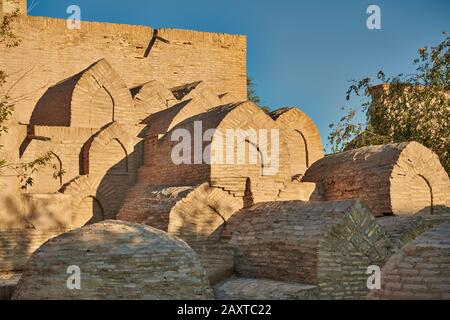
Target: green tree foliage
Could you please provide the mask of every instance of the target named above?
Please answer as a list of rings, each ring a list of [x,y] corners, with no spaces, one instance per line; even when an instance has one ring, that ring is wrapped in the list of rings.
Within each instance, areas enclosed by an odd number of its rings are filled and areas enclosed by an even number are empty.
[[[377,74],[376,81],[382,84],[375,86],[372,78],[367,78],[357,81],[352,81],[347,93],[347,101],[359,96],[360,108],[342,109],[345,113],[338,123],[329,125],[332,131],[328,137],[332,152],[339,152],[370,145],[410,141],[417,141],[434,151],[439,157],[442,164],[449,173],[450,171],[450,59],[450,38],[443,32],[444,38],[437,46],[418,49],[418,57],[412,62],[416,70],[411,74],[406,75],[402,74],[392,77],[387,77],[382,70]],[[365,114],[365,122],[359,123],[354,119],[359,109]]]
[[[53,152],[49,152],[30,162],[13,164],[8,162],[4,159],[0,158],[0,174],[3,169],[9,169],[15,171],[20,179],[23,189],[33,185],[33,180],[32,175],[38,171],[40,167],[46,166],[53,160],[54,156]],[[9,90],[3,90],[7,81],[7,75],[4,71],[0,70],[0,136],[8,132],[8,121],[14,110],[14,104],[10,102]],[[14,21],[19,15],[19,10],[16,10],[13,14],[3,15],[3,19],[0,25],[0,48],[12,48],[20,46],[21,40],[12,32],[12,26]],[[54,178],[58,179],[64,175],[64,171],[57,168],[57,166],[53,165],[54,173]],[[0,144],[0,150],[2,147]]]
[[[260,98],[257,93],[256,90],[256,84],[254,83],[254,79],[248,76],[247,81],[247,92],[248,100],[253,102],[267,114],[271,114],[271,110],[268,107],[263,105]]]

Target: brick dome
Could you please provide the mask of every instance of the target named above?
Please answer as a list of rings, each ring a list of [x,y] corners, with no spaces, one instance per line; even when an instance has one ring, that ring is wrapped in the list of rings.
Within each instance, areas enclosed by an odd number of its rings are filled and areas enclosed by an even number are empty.
[[[68,232],[50,240],[37,250],[30,259],[14,293],[13,299],[207,299],[212,298],[212,292],[204,271],[195,252],[184,242],[161,231],[147,226],[126,222],[108,220]],[[66,285],[69,275],[67,271],[69,266],[76,266],[80,267],[81,290],[69,290]]]

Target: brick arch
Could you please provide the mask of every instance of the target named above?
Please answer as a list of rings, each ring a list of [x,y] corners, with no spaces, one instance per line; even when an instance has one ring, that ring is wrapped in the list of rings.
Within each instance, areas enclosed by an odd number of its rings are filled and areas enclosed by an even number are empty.
[[[255,176],[264,176],[265,160],[264,156],[261,150],[257,141],[251,137],[249,137],[241,141],[237,146],[237,149],[245,152],[245,156],[246,166],[245,170],[248,172],[252,172]]]
[[[100,184],[100,177],[84,175],[76,178],[65,185],[61,188],[60,192],[67,195],[70,195],[72,199],[72,212],[71,227],[74,228],[80,227],[90,222],[94,217],[94,212],[89,212],[82,210],[83,202],[87,199],[91,199],[97,203],[99,203],[102,209],[104,215],[106,200],[98,192],[98,188]]]
[[[174,105],[178,101],[175,97],[172,92],[161,83],[158,81],[154,80],[145,83],[141,85],[135,87],[130,90],[133,97],[133,102],[136,109],[136,114],[138,122],[142,122],[148,117],[153,114],[166,109]]]
[[[255,130],[257,135],[257,141],[248,138],[244,139],[245,143],[249,148],[245,150],[249,153],[252,147],[258,156],[259,163],[255,164],[247,163],[243,166],[239,165],[219,164],[211,165],[211,183],[215,186],[220,186],[241,196],[245,193],[247,178],[250,178],[255,199],[259,199],[262,193],[267,193],[259,187],[269,183],[273,186],[266,188],[273,190],[272,198],[277,195],[281,186],[290,179],[287,146],[282,136],[282,132],[276,122],[257,106],[253,103],[248,101],[235,104],[232,110],[221,119],[217,125],[217,130],[223,133],[230,129],[247,131],[251,129]],[[275,163],[270,163],[273,142],[271,132],[273,130],[278,134],[278,146],[274,146],[274,150],[278,151],[278,169],[272,171],[271,168],[275,167]],[[267,150],[262,152],[263,143]],[[239,152],[239,144],[237,144],[236,152]],[[216,136],[213,136],[213,145],[215,142]],[[266,151],[270,157],[265,158]],[[250,153],[245,157],[249,159]],[[236,178],[233,180],[229,179],[232,177]]]
[[[77,210],[78,214],[77,217],[87,221],[85,224],[89,224],[96,223],[102,221],[106,219],[105,211],[102,202],[95,196],[90,195],[83,198]],[[81,225],[81,221],[78,221]],[[73,222],[76,223],[78,222]]]
[[[211,88],[202,81],[198,81],[193,83],[188,84],[177,87],[171,89],[172,97],[177,100],[168,100],[171,101],[178,101],[178,103],[172,105],[168,108],[163,109],[156,113],[152,114],[142,121],[143,124],[150,124],[146,134],[149,136],[156,136],[160,134],[165,134],[187,119],[194,117],[222,104],[219,96],[214,93]],[[163,92],[167,99],[168,94],[165,91]],[[153,87],[158,85],[152,84]],[[161,92],[161,88],[157,89]]]
[[[135,119],[131,94],[125,83],[118,74],[105,59],[98,61],[79,73],[50,87],[38,102],[31,116],[30,123],[37,125],[82,127],[87,128],[99,128],[113,121],[119,120],[124,123],[135,124]]]
[[[206,101],[201,98],[196,98],[188,100],[187,99],[187,104],[180,110],[172,120],[168,128],[168,132],[178,124],[183,122],[183,121],[201,113],[206,112],[210,107],[211,109],[211,105],[208,105],[207,101]]]
[[[309,155],[309,151],[308,142],[305,136],[302,132],[302,131],[295,129],[294,131],[298,133],[303,141],[304,149],[305,160],[305,164],[306,168],[309,168],[310,164]]]
[[[220,239],[221,233],[227,222],[233,214],[243,207],[243,199],[239,197],[235,197],[229,193],[219,188],[211,187],[208,183],[204,183],[186,195],[183,199],[179,200],[171,210],[169,216],[168,232],[179,237],[184,240],[189,241],[212,239]]]
[[[182,101],[173,106],[169,108],[156,113],[150,116],[142,122],[150,125],[147,131],[147,136],[156,136],[160,134],[165,134],[174,128],[185,120],[190,118],[201,114],[206,112],[205,102],[203,102],[198,98]]]
[[[63,183],[63,177],[62,175],[64,171],[63,163],[59,155],[53,150],[49,152],[51,153],[51,155],[56,159],[57,163],[57,166],[58,167],[54,168],[57,172],[58,176],[54,178],[57,178],[61,187],[62,187]]]
[[[222,164],[218,162],[213,148],[207,148],[219,143],[219,132],[226,134],[227,129],[256,130],[265,129],[269,135],[272,128],[278,133],[279,129],[276,123],[263,111],[251,102],[244,102],[220,106],[189,118],[178,124],[162,137],[147,139],[144,146],[145,152],[145,176],[149,178],[149,183],[173,185],[195,185],[207,182],[214,186],[223,187],[237,195],[242,196],[245,190],[245,185],[248,175],[240,166],[226,163],[224,155]],[[192,159],[191,164],[174,164],[171,157],[174,147],[180,144],[181,139],[177,141],[172,141],[172,135],[177,132],[190,137],[192,143],[198,133],[198,123],[201,123],[201,133],[204,138],[206,131],[211,135],[203,140],[203,156],[214,161],[210,164],[204,161],[200,164]],[[278,185],[290,179],[286,160],[287,148],[279,136],[279,168],[275,175],[267,178],[274,180]],[[257,172],[256,176],[260,177],[260,164],[252,165]],[[176,175],[161,174],[161,172],[176,172]],[[267,149],[271,149],[270,142]],[[213,135],[212,130],[217,130]],[[278,194],[278,189],[273,192]],[[271,166],[265,166],[270,170]],[[235,148],[232,152],[236,153]]]
[[[370,146],[328,156],[314,163],[307,171],[302,180],[304,182],[312,182],[320,184],[325,200],[339,200],[357,198],[361,199],[371,210],[375,216],[392,215],[412,215],[419,212],[436,213],[442,210],[447,210],[450,205],[450,181],[436,154],[417,142],[406,142],[394,144]]]
[[[206,82],[202,81],[199,81],[187,84],[173,88],[171,90],[176,98],[180,100],[190,100],[195,99],[202,103],[206,109],[213,108],[223,104],[220,98],[214,91]]]
[[[95,135],[89,139],[87,143],[83,146],[82,153],[83,165],[82,174],[100,174],[110,170],[115,163],[108,165],[109,161],[113,155],[106,152],[108,147],[111,143],[117,145],[116,150],[122,150],[118,151],[117,160],[124,162],[123,166],[126,168],[125,172],[129,172],[129,156],[134,150],[134,138],[123,128],[121,124],[117,122],[113,122],[105,127]],[[107,162],[103,164],[98,163],[94,165],[93,158],[102,158]],[[98,172],[90,172],[97,169]]]
[[[69,159],[65,158],[66,154],[62,146],[42,140],[31,140],[21,156],[21,162],[25,163],[34,161],[37,158],[49,153],[52,157],[51,161],[42,167],[31,175],[34,181],[32,185],[28,187],[28,192],[39,193],[50,193],[55,192],[62,187],[63,183],[66,178],[65,175],[55,176],[56,173],[66,169],[65,165],[71,166],[66,161]]]
[[[450,181],[447,174],[441,164],[437,155],[427,148],[416,142],[412,142],[405,145],[398,158],[391,173],[390,182],[391,203],[392,211],[399,215],[420,212],[433,214],[438,212],[443,207],[450,207]]]
[[[289,151],[289,161],[291,165],[291,176],[295,176],[300,174],[304,174],[307,169],[316,161],[324,157],[324,153],[319,130],[311,118],[297,108],[282,108],[271,113],[271,117],[279,124],[280,128],[283,132],[286,140]]]

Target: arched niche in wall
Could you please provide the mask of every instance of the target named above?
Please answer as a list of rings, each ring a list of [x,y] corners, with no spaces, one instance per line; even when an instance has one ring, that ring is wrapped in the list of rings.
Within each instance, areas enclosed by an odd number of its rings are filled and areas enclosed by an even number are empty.
[[[103,175],[107,173],[114,174],[129,174],[131,164],[129,157],[134,152],[135,139],[117,122],[113,122],[106,126],[88,140],[82,150],[82,167],[81,174],[88,174]]]
[[[320,133],[317,127],[310,117],[298,109],[299,108],[284,108],[276,110],[271,113],[271,116],[279,126],[288,147],[289,156],[289,160],[291,168],[291,175],[292,177],[304,174],[307,169],[316,161],[324,157],[323,147],[320,136]]]
[[[136,109],[136,112],[138,123],[140,123],[148,117],[153,114],[166,109],[172,106],[178,102],[172,92],[161,83],[158,81],[154,80],[145,83],[141,85],[135,87],[130,90],[133,97],[133,102]]]
[[[131,94],[123,80],[105,59],[98,61],[79,73],[56,84],[48,89],[38,102],[33,112],[29,124],[49,126],[62,126],[88,128],[99,128],[113,121],[121,121],[128,124],[136,124]]]
[[[324,198],[330,200],[339,200],[355,198],[361,199],[371,210],[375,216],[392,215],[412,215],[418,213],[436,213],[450,210],[450,181],[436,154],[424,146],[416,142],[406,142],[394,144],[370,146],[328,156],[314,163],[307,171],[302,180],[304,182],[312,182],[322,185]]]
[[[27,175],[33,179],[32,184],[28,185],[26,189],[27,192],[36,193],[50,193],[57,192],[62,186],[66,177],[66,167],[67,163],[63,163],[67,158],[63,148],[60,148],[57,144],[53,144],[46,141],[38,140],[31,140],[24,151],[20,159],[21,163],[26,163],[30,164],[35,162],[38,160],[42,160],[44,164],[35,166],[36,171],[32,172],[28,170]]]
[[[82,199],[77,209],[77,214],[74,218],[73,223],[76,224],[90,224],[105,220],[105,215],[102,203],[94,195],[89,195]]]
[[[100,182],[99,177],[83,175],[71,181],[62,187],[60,191],[61,193],[72,196],[72,212],[71,227],[76,228],[105,219],[106,215],[105,211],[107,203],[107,199],[100,194],[99,195],[98,189]]]

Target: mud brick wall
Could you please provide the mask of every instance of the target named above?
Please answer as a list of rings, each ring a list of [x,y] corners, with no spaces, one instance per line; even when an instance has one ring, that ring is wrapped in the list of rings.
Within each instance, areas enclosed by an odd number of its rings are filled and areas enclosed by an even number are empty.
[[[0,273],[6,271],[18,271],[22,270],[26,262],[33,252],[49,239],[73,227],[71,219],[71,197],[58,193],[52,194],[25,194],[16,200],[21,202],[22,207],[18,207],[10,208],[11,212],[0,220]]]
[[[27,194],[19,195],[13,199],[9,199],[7,208],[1,207],[3,214],[0,221],[0,232],[4,230],[21,229],[25,231],[34,230],[64,230],[70,227],[71,205],[72,197],[59,193],[51,193],[49,194]]]
[[[26,14],[27,10],[27,1],[25,0],[0,0],[0,15],[2,14],[6,14],[11,13],[18,9],[21,14]]]
[[[309,182],[314,182],[322,186],[324,200],[360,199],[369,207],[375,216],[392,215],[412,215],[418,213],[438,213],[450,205],[450,181],[436,154],[417,142],[406,142],[404,143],[365,147],[347,152],[331,155],[317,161],[308,169],[302,181]]]
[[[113,121],[119,121],[125,124],[134,125],[136,122],[132,98],[130,91],[116,70],[114,70],[106,59],[101,59],[75,75],[56,84],[49,88],[39,100],[31,116],[30,123],[36,125],[59,126],[66,126],[88,128],[100,128]]]
[[[191,117],[177,125],[165,135],[149,137],[144,143],[144,166],[139,170],[138,181],[146,181],[152,184],[181,185],[193,185],[205,182],[210,182],[212,186],[217,186],[238,196],[243,196],[246,188],[246,179],[250,179],[251,187],[255,202],[275,200],[286,182],[290,182],[290,178],[287,147],[286,142],[276,123],[254,104],[250,102],[245,102],[221,106]],[[178,129],[187,130],[191,138],[191,153],[189,159],[194,162],[196,124],[202,123],[201,134],[210,129],[217,129],[216,134],[212,139],[213,143],[203,140],[202,157],[205,153],[210,156],[212,164],[208,165],[201,158],[202,164],[174,164],[171,156],[175,146],[181,144],[177,141],[172,141],[172,133]],[[247,133],[247,137],[234,138],[234,145],[229,142],[226,137],[227,130],[236,130],[235,133]],[[278,136],[278,145],[274,146],[274,152],[278,152],[278,163],[275,162],[276,154],[272,155],[272,129]],[[231,146],[232,164],[225,163],[229,154],[226,146]],[[260,150],[265,146],[272,161]],[[250,161],[250,155],[254,155],[255,164]],[[158,127],[158,122],[154,122],[152,127]],[[249,134],[250,128],[254,133],[254,137]],[[162,115],[171,110],[161,111]],[[221,133],[221,139],[219,139],[217,131]],[[155,114],[156,121],[159,114]],[[271,173],[270,168],[275,168]],[[223,161],[213,161],[219,159]]]
[[[235,267],[237,275],[243,277],[262,278],[316,285],[320,287],[321,297],[331,299],[344,298],[361,298],[367,296],[367,267],[373,264],[381,264],[391,253],[391,244],[387,236],[377,224],[367,208],[356,201],[312,202],[289,201],[258,204],[250,208],[239,211],[235,216],[244,215],[244,219],[240,220],[238,226],[230,223],[227,227],[235,229],[230,242],[235,248]]]
[[[396,251],[401,249],[405,245],[419,236],[430,228],[434,226],[435,224],[427,219],[429,217],[420,215],[416,215],[414,216],[396,216],[380,217],[376,219],[376,222],[388,233],[389,237],[394,245],[394,248]]]
[[[77,229],[54,238],[36,251],[28,262],[12,298],[19,299],[149,299],[165,299],[169,300],[186,299],[212,299],[212,291],[203,268],[195,252],[185,243],[158,230],[147,226],[119,221],[106,221]],[[72,265],[80,266],[82,290],[69,290],[66,285],[67,277],[67,268]]]
[[[194,188],[193,186],[171,187],[162,186],[156,187],[143,183],[138,183],[131,188],[127,193],[124,203],[117,216],[117,219],[131,222],[142,223],[167,232],[169,224],[170,212],[177,202],[186,197]]]
[[[367,282],[367,269],[369,266],[376,265],[381,267],[393,252],[393,245],[391,240],[386,233],[376,222],[371,216],[370,211],[356,207],[350,208],[350,214],[346,215],[321,242],[318,254],[317,273],[321,299],[365,299],[368,293]]]
[[[36,138],[23,140],[21,161],[26,162],[32,161],[48,152],[52,152],[53,156],[51,163],[43,168],[33,175],[34,183],[28,188],[27,192],[36,193],[46,193],[58,191],[65,184],[76,178],[81,174],[90,173],[83,167],[90,167],[92,174],[103,175],[130,175],[131,179],[136,175],[137,169],[140,165],[142,156],[140,148],[133,145],[138,142],[133,140],[124,129],[117,130],[118,124],[114,124],[100,131],[94,128],[52,127],[44,126],[29,126],[28,131],[29,135]],[[53,175],[58,170],[64,170],[62,177],[55,179]],[[102,140],[101,143],[95,144],[96,140]],[[85,146],[89,142],[89,149]],[[91,147],[93,142],[95,147]]]
[[[227,222],[237,211],[243,207],[243,197],[236,197],[229,193],[217,187],[211,187],[207,182],[199,186],[178,202],[172,209],[170,213],[170,219],[168,229],[169,234],[175,235],[188,242],[200,240],[219,240],[223,230]]]
[[[190,241],[189,244],[198,255],[203,267],[204,267],[211,285],[213,285],[231,276],[234,270],[234,249],[228,244],[223,242],[211,241],[201,241]]]
[[[237,211],[243,207],[243,198],[234,196],[219,188],[211,187],[207,182],[198,186],[166,187],[153,187],[139,182],[129,192],[117,218],[121,220],[143,223],[167,232],[172,235],[178,236],[189,243],[192,241],[219,240],[223,229],[228,219]]]
[[[315,300],[319,298],[319,290],[317,286],[294,283],[283,282],[264,279],[241,278],[232,277],[214,286],[214,290],[216,299],[221,300],[305,300]]]
[[[369,298],[376,299],[441,299],[446,300],[450,299],[450,229],[450,223],[447,221],[424,233],[413,241],[404,246],[401,251],[391,257],[382,269],[381,280],[381,290],[374,291],[369,294]]]
[[[0,58],[0,69],[11,75],[8,80],[12,83],[21,78],[20,85],[16,86],[12,92],[12,100],[17,100],[16,107],[20,111],[19,122],[28,123],[32,112],[38,101],[49,87],[80,72],[95,62],[105,58],[125,81],[126,85],[131,88],[152,80],[158,80],[168,88],[201,80],[206,81],[217,94],[229,92],[246,101],[246,36],[207,33],[186,30],[166,29],[158,29],[158,40],[152,41],[155,30],[150,27],[91,22],[82,22],[81,30],[69,30],[66,25],[66,20],[41,17],[24,17],[20,19],[15,27],[16,34],[23,40],[19,48],[3,49]]]
[[[283,108],[274,111],[270,115],[276,122],[280,126],[280,130],[284,133],[287,141],[289,155],[290,171],[291,177],[299,176],[303,176],[306,170],[316,161],[324,156],[323,148],[318,128],[311,118],[297,108]]]
[[[22,143],[21,161],[26,163],[32,161],[48,152],[52,152],[53,156],[51,164],[39,169],[38,174],[33,174],[34,184],[26,191],[36,193],[43,193],[54,192],[60,189],[66,183],[80,175],[80,154],[83,146],[92,135],[96,133],[98,129],[90,128],[53,127],[41,126],[28,126],[28,134],[32,137],[39,137],[39,139],[29,139],[25,138]],[[55,171],[53,165],[59,170],[64,170],[64,175],[59,179],[55,179],[53,175]]]
[[[0,230],[0,271],[19,271],[23,270],[25,265],[32,253],[48,240],[60,234],[63,231],[42,231],[18,229],[13,229],[9,230]]]

